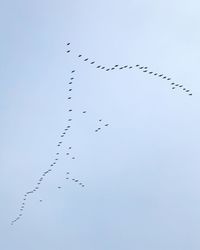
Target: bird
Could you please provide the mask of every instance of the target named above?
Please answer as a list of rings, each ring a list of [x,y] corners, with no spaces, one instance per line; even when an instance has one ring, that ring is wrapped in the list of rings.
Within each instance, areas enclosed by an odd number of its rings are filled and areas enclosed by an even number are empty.
[[[69,153],[66,153],[66,155],[69,155]]]
[[[72,121],[72,119],[68,119],[68,121]]]
[[[79,53],[78,57],[82,57],[81,53],[80,55]]]
[[[100,65],[99,65],[95,68],[100,68],[102,66]]]
[[[42,202],[42,200],[39,201]]]
[[[105,124],[105,126],[108,126],[110,124]]]
[[[101,66],[101,69],[105,69],[104,65],[102,68]]]
[[[66,174],[70,174],[68,171]]]
[[[179,86],[179,84],[175,84],[175,86]]]
[[[72,91],[72,89],[69,89],[69,91]]]
[[[84,111],[81,113],[86,113],[88,111]]]
[[[109,68],[105,70],[107,71],[111,70],[109,69]]]
[[[114,70],[116,68],[111,68],[111,70]]]
[[[56,155],[59,155],[59,152],[57,152]]]
[[[120,70],[124,68],[122,67],[119,68]]]
[[[134,65],[137,67],[141,66],[137,64],[138,65]]]
[[[153,74],[156,76],[158,73]]]
[[[71,80],[75,79],[73,78],[73,77],[69,79]]]
[[[172,89],[175,89],[175,87],[172,87]]]
[[[72,159],[75,159],[75,157],[72,157]]]
[[[70,112],[72,112],[72,109],[67,110]]]
[[[72,82],[69,82],[69,84],[72,84]]]
[[[144,69],[145,69],[149,68],[145,66]]]
[[[74,73],[75,71],[76,70],[72,70],[71,73]]]
[[[192,93],[190,93],[189,96],[192,96]]]
[[[99,122],[103,121],[101,120],[103,119],[99,119]]]
[[[189,92],[189,90],[186,90],[186,92]]]
[[[68,97],[69,101],[72,97]]]
[[[89,58],[85,58],[87,59],[84,59],[84,61],[88,61]]]
[[[166,79],[168,77],[164,76],[163,79]]]
[[[66,52],[69,53],[71,51],[69,50]]]
[[[67,43],[67,46],[71,45],[69,44],[71,43]]]
[[[179,87],[183,87],[183,85],[179,85]]]
[[[143,69],[143,67],[138,68],[141,69]]]
[[[130,66],[129,69],[133,68],[134,67]]]
[[[167,80],[171,80],[171,78],[167,78]]]
[[[95,132],[98,132],[98,130],[95,130]]]
[[[67,128],[68,128],[72,127],[68,125]]]
[[[94,64],[96,62],[94,61],[93,61],[89,64]]]
[[[58,186],[58,190],[59,189],[62,187]]]
[[[129,65],[125,65],[124,68],[127,68],[128,66]]]
[[[149,72],[149,74],[152,74],[154,72]]]
[[[142,71],[145,72],[147,72],[147,70]]]
[[[172,85],[176,84],[172,82],[171,85]]]
[[[159,77],[163,76],[163,74],[160,74]]]
[[[69,149],[73,148],[71,147],[70,145]]]
[[[116,65],[113,67],[118,67],[120,65]]]

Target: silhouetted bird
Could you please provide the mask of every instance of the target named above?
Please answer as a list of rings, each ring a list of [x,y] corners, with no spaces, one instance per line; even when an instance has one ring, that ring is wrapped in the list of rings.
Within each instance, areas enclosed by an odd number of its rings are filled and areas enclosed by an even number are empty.
[[[145,72],[147,72],[147,70],[142,71]]]
[[[75,159],[75,157],[72,157],[72,159]]]
[[[90,63],[93,64],[96,62],[94,61],[92,62]]]
[[[69,43],[67,43],[67,46],[71,44]]]
[[[72,82],[69,82],[69,84],[72,84]]]
[[[144,67],[144,69],[147,69],[149,67]]]
[[[72,109],[67,110],[70,112],[72,112]]]
[[[145,67],[141,67],[138,69],[143,69]]]
[[[172,89],[175,89],[175,87],[172,87]]]
[[[172,85],[176,84],[172,82],[171,85]]]
[[[186,90],[186,92],[189,92],[189,90]]]
[[[183,85],[179,85],[179,87],[183,87]]]
[[[86,113],[88,111],[84,111],[81,113]]]
[[[76,70],[72,70],[71,73],[74,73],[75,71]]]
[[[82,57],[81,53],[80,55],[79,53],[78,57]]]
[[[102,68],[101,66],[101,69],[105,69],[104,65]]]
[[[72,121],[72,119],[68,119],[68,121]]]
[[[95,68],[100,68],[102,66],[100,65],[99,65]]]
[[[108,126],[110,124],[105,124],[105,126]]]
[[[42,202],[42,200],[39,201]]]
[[[68,97],[68,99],[71,99],[71,97]]]
[[[164,74],[160,74],[159,77],[162,77],[163,75]]]
[[[111,70],[109,69],[109,68],[105,70],[107,71]]]
[[[137,67],[141,66],[137,64],[136,67]]]
[[[111,70],[114,70],[116,68],[111,68]]]
[[[58,190],[59,189],[62,187],[58,186]]]
[[[119,68],[120,70],[124,68],[122,67]]]
[[[66,52],[69,53],[71,51],[69,50]]]
[[[103,119],[99,119],[100,123],[102,120]]]
[[[191,96],[192,96],[192,93],[188,94]]]
[[[88,61],[88,58],[87,58],[85,59],[84,60],[84,61]]]
[[[154,72],[149,72],[149,74],[152,74]]]
[[[158,73],[153,74],[156,76]]]
[[[115,65],[115,67],[118,67],[120,65]]]
[[[69,89],[69,91],[72,91],[72,89]]]
[[[129,69],[133,68],[134,67],[130,66]]]
[[[163,79],[166,79],[168,77],[164,76]]]
[[[71,80],[75,79],[73,78],[73,77],[69,79]]]
[[[167,80],[171,80],[171,78],[167,78]]]

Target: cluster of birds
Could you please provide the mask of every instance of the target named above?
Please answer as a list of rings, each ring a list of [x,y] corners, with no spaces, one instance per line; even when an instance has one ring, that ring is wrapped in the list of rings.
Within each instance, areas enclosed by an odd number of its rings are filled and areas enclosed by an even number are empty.
[[[33,194],[39,190],[42,183],[45,179],[45,178],[55,167],[59,159],[60,154],[59,150],[55,153],[55,157],[51,164],[50,163],[50,168],[43,172],[37,183],[33,189],[25,193],[22,200],[18,215],[15,219],[11,221],[11,225],[12,225],[20,219],[23,215],[27,199],[29,198],[29,196]],[[70,109],[69,107],[68,112],[70,114],[68,118],[68,123],[67,125],[61,133],[60,135],[60,139],[57,144],[58,149],[62,146],[64,141],[63,140],[67,133],[71,128],[72,116],[73,111],[71,107]],[[77,178],[71,178],[70,176],[70,172],[67,172],[67,177],[64,179],[69,180],[70,180],[75,183],[80,184],[78,185],[84,189],[85,185],[82,181],[81,183]],[[73,84],[75,70],[72,70],[71,73],[70,77],[70,81],[68,83],[69,87],[67,90],[68,93],[71,93]],[[68,157],[69,155],[72,160],[76,159],[74,155],[71,156],[71,152],[72,146],[69,146],[67,151],[66,154]],[[72,99],[72,96],[68,94],[67,99],[70,100]],[[94,132],[98,132],[101,128],[102,127],[98,127]],[[86,114],[87,112],[88,111],[84,110],[83,109],[82,114]],[[61,189],[63,187],[61,186],[57,186],[57,189]],[[106,127],[110,124],[107,123],[103,125]],[[97,121],[102,122],[102,118]],[[40,199],[39,201],[40,203],[44,200]],[[69,50],[68,53],[70,52]]]
[[[183,84],[179,84],[171,81],[171,78],[164,75],[165,74],[160,74],[149,70],[148,67],[137,64],[134,66],[128,65],[120,66],[119,64],[115,64],[114,66],[108,68],[105,66],[97,64],[96,62],[92,60],[92,61],[87,58],[82,57],[84,56],[80,53],[77,58],[85,58],[82,60],[86,62],[90,63],[90,65],[96,65],[96,69],[99,69],[107,71],[106,72],[115,70],[132,69],[136,68],[143,71],[143,73],[148,73],[149,75],[153,75],[165,80],[169,81],[169,82],[172,87],[173,90],[177,87],[179,87],[180,88],[191,96],[192,94],[189,89],[185,88]],[[20,207],[18,216],[12,221],[11,220],[11,225],[12,225],[20,219],[23,215],[23,214],[28,197],[36,192],[40,189],[40,185],[41,185],[45,178],[53,169],[57,163],[59,159],[60,152],[56,152],[55,157],[55,158],[50,165],[50,168],[43,172],[37,183],[33,189],[25,193]],[[57,143],[57,147],[61,147],[63,140],[67,133],[71,128],[72,116],[70,116],[68,119],[69,124],[65,127],[63,131],[60,135],[61,140]],[[71,94],[73,89],[72,88],[74,77],[75,70],[72,70],[71,73],[70,77],[70,81],[68,83],[69,87],[67,91],[69,93],[67,97],[68,101],[72,99],[72,95]],[[74,183],[78,183],[80,187],[85,187],[85,184],[79,181],[78,179],[74,178],[70,178],[70,172],[67,172],[67,177],[65,177],[66,180],[70,180],[74,182]],[[71,156],[71,151],[72,147],[70,145],[66,154],[67,156]],[[98,132],[103,128],[100,126],[94,130],[94,132]],[[67,110],[71,114],[73,113],[72,107]],[[72,155],[71,159],[75,161],[75,156]],[[110,125],[107,123],[102,126],[107,127]],[[85,110],[81,112],[86,115],[87,111]],[[65,52],[69,53],[72,51],[69,49]],[[59,186],[56,188],[60,189],[63,187]],[[102,118],[97,121],[102,122]],[[68,48],[70,44],[71,43],[67,43]],[[42,202],[41,198],[39,201]]]
[[[181,89],[190,96],[192,96],[192,94],[190,90],[183,86],[185,85],[177,83],[171,81],[171,77],[166,76],[166,75],[151,71],[152,70],[149,70],[147,66],[142,66],[138,64],[134,65],[135,66],[129,65],[124,65],[124,66],[117,64],[111,67],[107,67],[104,65],[96,63],[96,61],[95,61],[83,56],[82,54],[78,54],[78,58],[83,58],[83,62],[87,62],[91,65],[97,66],[96,67],[96,69],[99,69],[107,71],[119,70],[130,69],[136,69],[142,70],[143,73],[146,73],[150,75],[156,76],[164,80],[165,80],[169,81],[170,85],[171,86],[173,90],[177,87]],[[71,51],[72,50],[67,50],[67,53],[70,53]],[[66,44],[69,46],[70,44],[71,43]]]

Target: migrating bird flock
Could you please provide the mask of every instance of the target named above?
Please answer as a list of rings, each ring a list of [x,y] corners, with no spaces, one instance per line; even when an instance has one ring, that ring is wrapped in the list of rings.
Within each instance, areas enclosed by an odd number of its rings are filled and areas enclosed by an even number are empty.
[[[28,191],[24,194],[18,214],[15,219],[11,221],[11,225],[12,225],[22,218],[25,208],[27,200],[35,193],[39,191],[41,185],[45,179],[55,168],[58,162],[61,150],[60,150],[63,143],[64,138],[70,131],[72,127],[71,125],[72,119],[73,109],[69,107],[68,112],[69,115],[68,119],[68,123],[60,135],[60,139],[57,144],[57,151],[54,159],[47,170],[43,172],[33,189]],[[161,78],[162,80],[166,80],[172,87],[173,90],[179,88],[190,96],[192,96],[191,91],[182,84],[171,81],[171,77],[149,70],[147,66],[142,66],[138,64],[134,66],[130,65],[124,65],[124,66],[117,64],[109,68],[104,65],[95,63],[97,62],[95,61],[83,56],[82,54],[78,54],[77,57],[84,62],[90,63],[88,65],[94,66],[98,69],[103,70],[106,72],[118,70],[131,70],[135,69],[140,70],[144,73],[157,77]],[[76,69],[73,69],[70,74],[68,85],[68,92],[67,99],[68,101],[72,100],[72,95],[71,95],[73,88],[72,88],[76,73]],[[69,181],[70,180],[75,183],[79,185],[79,187],[84,188],[85,184],[77,178],[72,178],[71,173],[67,170],[65,180]],[[95,133],[99,132],[103,127],[108,127],[110,123],[103,123],[103,119],[101,117],[98,121],[100,125],[94,130]],[[66,155],[75,161],[75,156],[71,152],[72,150],[72,146],[69,146],[67,149]],[[87,110],[83,110],[82,112],[83,116],[87,114]],[[67,54],[71,52],[71,48],[66,51]],[[62,186],[58,186],[56,188],[61,190]],[[67,43],[68,49],[71,43]],[[41,198],[39,201],[40,202],[44,201]]]

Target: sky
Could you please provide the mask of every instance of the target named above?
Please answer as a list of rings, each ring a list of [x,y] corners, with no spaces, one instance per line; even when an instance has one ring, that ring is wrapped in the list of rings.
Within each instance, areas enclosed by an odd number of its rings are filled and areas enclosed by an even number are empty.
[[[1,44],[0,51],[1,60],[0,71],[1,163],[0,188],[1,205],[0,226],[0,249],[9,250],[67,250],[133,250],[200,250],[200,184],[199,180],[200,174],[199,133],[200,121],[199,110],[200,104],[199,69],[198,65],[200,56],[199,44],[200,4],[198,0],[171,0],[167,1],[155,0],[93,1],[95,0],[51,1],[38,0],[32,1],[16,1],[2,0],[0,11]],[[46,175],[38,191],[28,196],[22,217],[11,226],[11,221],[17,217],[25,193],[33,189],[44,172],[49,169],[59,150],[59,159],[50,173]],[[170,82],[136,68],[136,64],[146,67],[150,70],[171,77]],[[109,68],[115,65],[128,65],[134,67],[130,69],[107,71],[95,68],[99,64]],[[184,85],[192,93],[191,97],[179,87],[172,89],[171,82]],[[71,119],[70,127],[64,137],[60,137]],[[67,99],[69,95],[69,86],[72,86],[71,100]],[[73,85],[68,84],[73,74]],[[62,140],[61,147],[56,146]],[[80,180],[75,183],[72,178]],[[95,66],[89,63],[94,60]],[[78,185],[81,181],[85,186]],[[98,127],[102,128],[95,132]]]

